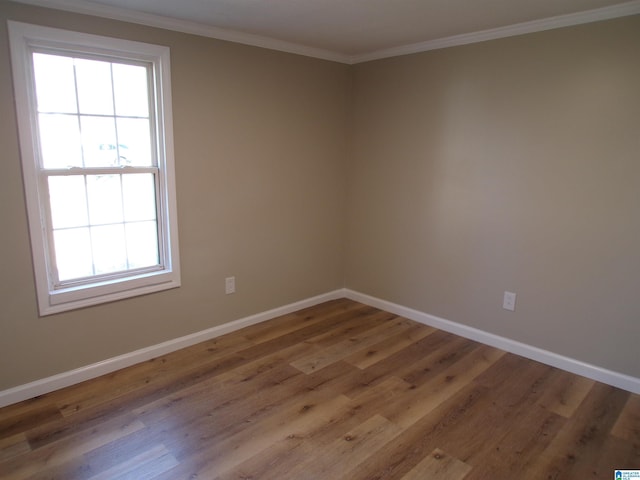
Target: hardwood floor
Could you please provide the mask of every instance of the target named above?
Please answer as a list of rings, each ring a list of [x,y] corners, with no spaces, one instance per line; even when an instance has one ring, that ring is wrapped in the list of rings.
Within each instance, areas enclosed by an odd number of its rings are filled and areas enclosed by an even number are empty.
[[[636,395],[440,331],[343,298],[288,315],[47,395],[0,409],[0,479],[178,480],[387,479],[417,480],[560,479],[612,479],[614,469],[640,469],[640,396]]]

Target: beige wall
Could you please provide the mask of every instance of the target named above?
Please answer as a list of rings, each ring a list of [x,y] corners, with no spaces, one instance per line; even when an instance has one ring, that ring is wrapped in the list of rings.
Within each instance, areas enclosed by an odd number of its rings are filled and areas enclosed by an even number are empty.
[[[343,287],[343,260],[345,173],[349,114],[350,78],[349,66],[267,50],[134,25],[2,2],[0,8],[0,213],[1,236],[0,263],[3,273],[0,282],[0,390],[98,361]],[[17,139],[5,19],[22,21],[171,46],[174,128],[182,288],[44,318],[37,315]],[[237,294],[224,296],[224,276],[236,275]]]
[[[640,377],[638,350],[640,326],[640,16],[366,63],[355,67],[355,125],[353,162],[349,177],[349,207],[346,283],[349,288],[609,369]],[[518,293],[516,313],[501,309],[504,290]]]
[[[640,16],[367,63],[355,67],[157,29],[3,2],[0,6],[0,211],[2,230],[0,297],[0,390],[15,386],[345,286],[349,288],[610,369],[640,377],[636,343],[640,337],[640,214],[640,139]],[[43,318],[37,315],[18,150],[5,19],[16,20],[171,46],[176,169],[183,287],[178,289]],[[516,313],[500,309],[504,289],[519,293]],[[223,295],[223,278],[236,275],[238,294]]]

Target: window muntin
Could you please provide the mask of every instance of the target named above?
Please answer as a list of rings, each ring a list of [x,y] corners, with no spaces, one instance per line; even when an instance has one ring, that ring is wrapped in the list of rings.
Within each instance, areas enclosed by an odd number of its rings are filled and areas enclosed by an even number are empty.
[[[108,60],[81,58],[58,53],[33,51],[33,60],[41,159],[41,175],[47,177],[48,203],[51,231],[49,256],[52,262],[51,274],[54,288],[60,288],[70,284],[89,283],[99,276],[127,273],[134,269],[160,268],[157,216],[156,179],[159,173],[152,147],[149,84],[152,65],[134,65]],[[101,168],[101,174],[92,174],[93,168]],[[130,167],[125,174],[119,171],[126,166]]]
[[[179,286],[172,146],[170,89],[168,48],[29,25],[9,22],[25,186],[40,310],[42,315]]]

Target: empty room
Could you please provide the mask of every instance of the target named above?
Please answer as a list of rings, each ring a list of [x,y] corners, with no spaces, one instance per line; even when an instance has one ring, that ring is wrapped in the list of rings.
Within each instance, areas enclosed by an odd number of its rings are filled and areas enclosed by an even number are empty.
[[[0,479],[116,480],[261,479],[347,480],[640,479],[640,0],[511,0],[367,0],[210,0],[0,0],[0,202],[2,287],[0,291]]]

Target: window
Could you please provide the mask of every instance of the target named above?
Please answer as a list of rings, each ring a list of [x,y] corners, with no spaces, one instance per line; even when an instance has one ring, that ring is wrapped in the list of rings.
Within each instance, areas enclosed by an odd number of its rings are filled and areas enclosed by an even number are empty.
[[[9,26],[23,172],[40,315],[44,315],[180,286],[172,140],[169,48],[13,22]]]

